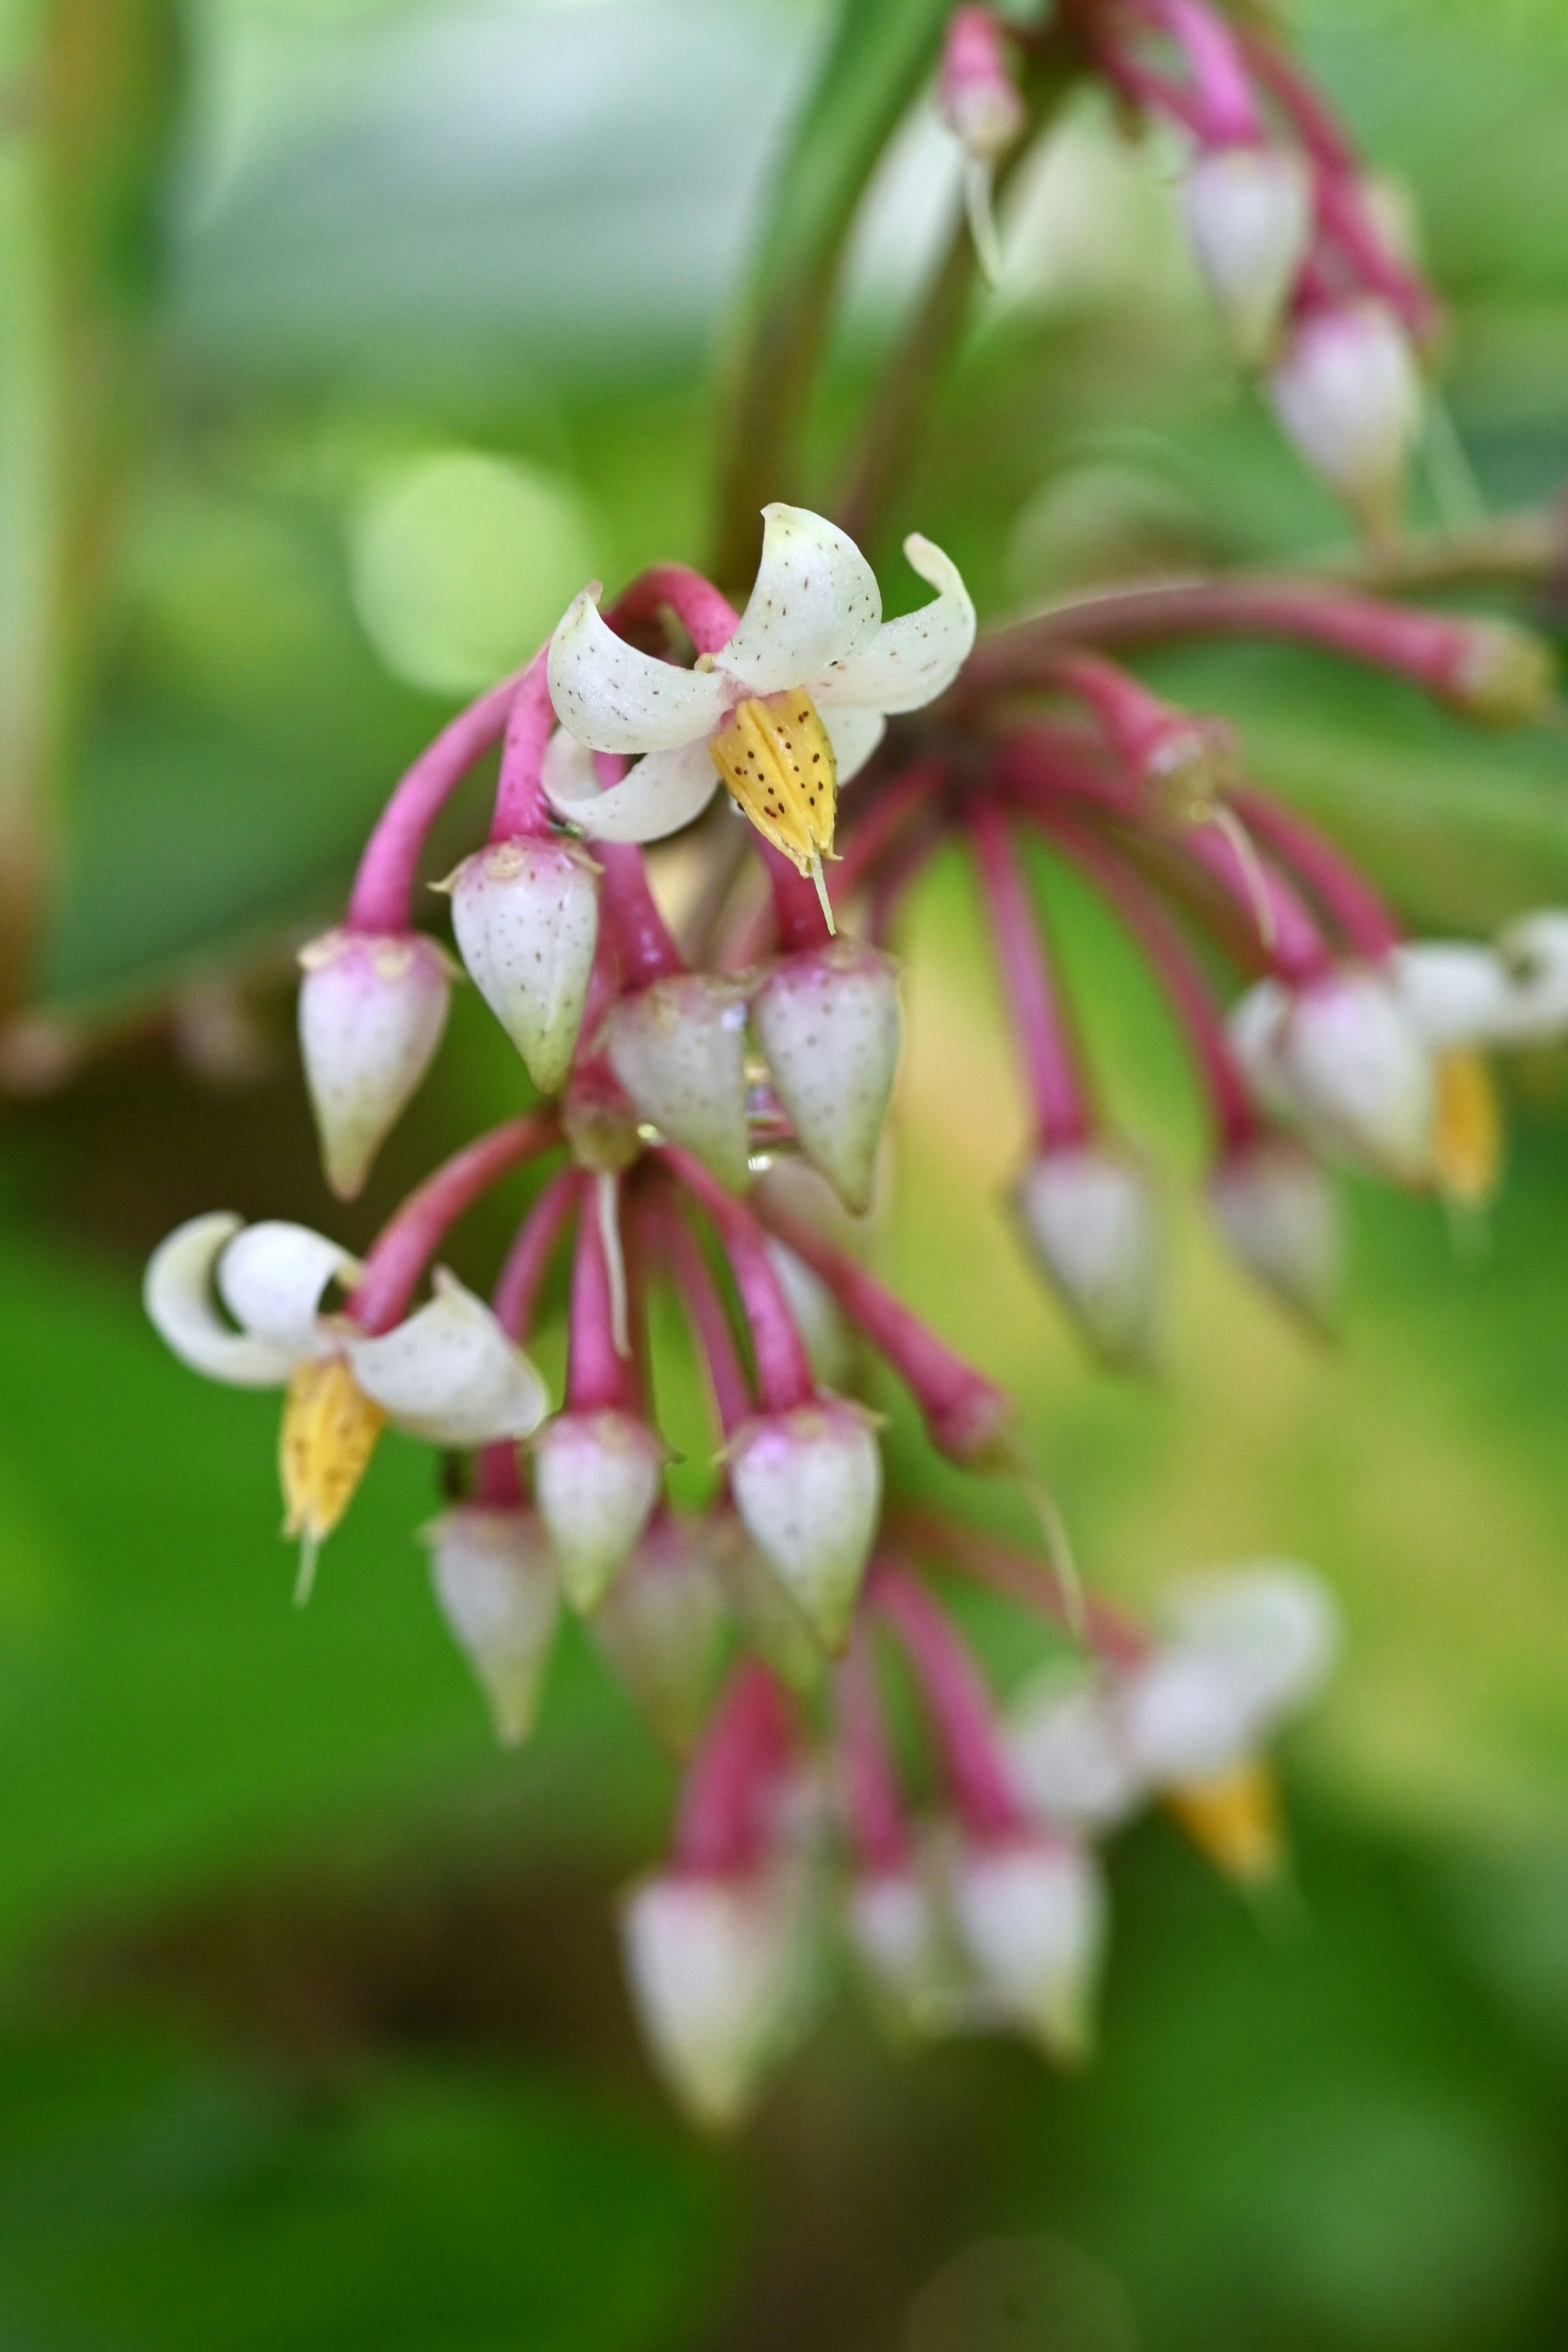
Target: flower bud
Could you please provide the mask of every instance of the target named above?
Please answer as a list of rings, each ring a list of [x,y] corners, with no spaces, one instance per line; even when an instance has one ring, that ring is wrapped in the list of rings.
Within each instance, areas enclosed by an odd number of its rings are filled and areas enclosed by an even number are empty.
[[[881,1490],[880,1457],[871,1416],[847,1400],[823,1397],[793,1412],[753,1419],[738,1431],[729,1448],[730,1476],[738,1511],[760,1549],[818,1640],[831,1652],[842,1650],[877,1527]]]
[[[1269,379],[1270,396],[1280,423],[1305,458],[1373,536],[1387,536],[1395,523],[1406,456],[1421,427],[1422,385],[1407,339],[1394,314],[1376,299],[1360,298],[1309,311],[1298,321]]]
[[[518,1746],[532,1729],[539,1693],[559,1616],[559,1584],[543,1531],[533,1512],[460,1504],[421,1530],[430,1552],[433,1586],[446,1622],[471,1664],[489,1702],[498,1738],[505,1746]]]
[[[752,1017],[777,1092],[806,1154],[826,1175],[851,1213],[863,1213],[870,1203],[877,1153],[900,1052],[901,1025],[895,967],[887,956],[841,938],[822,948],[783,957],[773,965],[752,999]]]
[[[825,1654],[799,1610],[761,1553],[737,1515],[725,1514],[715,1555],[726,1598],[734,1614],[742,1641],[786,1687],[805,1695],[820,1689],[826,1671]]]
[[[689,1750],[705,1719],[726,1612],[723,1595],[710,1553],[706,1525],[666,1516],[656,1519],[594,1615],[594,1630],[610,1664],[635,1696],[658,1735],[679,1756]]]
[[[994,162],[1014,145],[1027,125],[1025,105],[1010,73],[1004,28],[991,8],[981,5],[964,5],[949,18],[939,75],[938,101],[943,118],[970,156],[980,162]]]
[[[1436,1090],[1431,1057],[1391,978],[1369,968],[1345,965],[1293,992],[1272,980],[1257,984],[1233,1009],[1229,1024],[1232,1044],[1249,1083],[1267,1108],[1294,1114],[1312,1143],[1396,1181],[1420,1183],[1431,1174]]]
[[[1048,2054],[1069,2063],[1088,2056],[1092,2039],[1092,2000],[1105,1931],[1103,1891],[1095,1865],[1080,1849],[1063,1841],[1023,1833],[994,1843],[965,1844],[951,1866],[951,1892],[956,1927],[984,1990],[1004,2017],[1022,2029]]]
[[[533,1439],[534,1489],[558,1565],[563,1590],[573,1608],[584,1613],[595,1608],[637,1546],[659,1496],[664,1454],[658,1437],[647,1424],[617,1411],[605,1410],[557,1414]]]
[[[373,935],[339,929],[323,935],[300,952],[304,976],[298,1004],[301,1051],[329,1185],[345,1201],[359,1194],[379,1147],[422,1080],[438,1046],[447,1016],[450,982],[449,962],[436,943],[416,933]]]
[[[1263,361],[1274,341],[1281,313],[1311,237],[1312,195],[1310,169],[1300,154],[1278,147],[1234,146],[1200,152],[1188,170],[1182,189],[1183,212],[1194,257],[1238,358],[1250,364]]]
[[[1329,1325],[1337,1290],[1341,1255],[1340,1220],[1336,1193],[1327,1172],[1310,1152],[1286,1137],[1261,1136],[1227,1155],[1214,1171],[1208,1186],[1211,1207],[1229,1248],[1252,1275],[1317,1325]]]
[[[449,880],[454,931],[465,964],[484,999],[511,1039],[540,1093],[552,1096],[563,1085],[572,1066],[594,961],[598,924],[598,867],[579,845],[563,839],[528,836],[493,843],[461,864]]]
[[[692,971],[672,975],[623,999],[611,1010],[601,1034],[605,1053],[616,1077],[640,1113],[669,1139],[690,1150],[732,1191],[743,1191],[749,1180],[744,1045],[745,1000],[738,982]]]
[[[1552,648],[1534,632],[1505,620],[1472,619],[1464,623],[1464,650],[1443,691],[1443,699],[1474,723],[1507,728],[1547,719],[1556,700],[1557,666]]]
[[[1092,1143],[1047,1152],[1026,1170],[1015,1189],[1014,1204],[1035,1255],[1091,1344],[1110,1363],[1125,1368],[1145,1368],[1152,1358],[1158,1265],[1158,1244],[1153,1202],[1148,1180],[1131,1159]]]
[[[935,1893],[924,1874],[915,1867],[896,1866],[858,1875],[847,1892],[847,1922],[851,1945],[872,1990],[893,2022],[910,2031],[931,2032],[955,2021],[963,2002],[953,1955]]]
[[[775,1866],[722,1877],[672,1873],[647,1880],[634,1893],[622,1916],[623,1941],[633,1995],[656,2060],[679,2097],[699,2123],[721,2129],[736,2124],[747,2111],[768,2069],[782,2056],[803,2021],[810,1987],[805,1881],[794,1868]]]

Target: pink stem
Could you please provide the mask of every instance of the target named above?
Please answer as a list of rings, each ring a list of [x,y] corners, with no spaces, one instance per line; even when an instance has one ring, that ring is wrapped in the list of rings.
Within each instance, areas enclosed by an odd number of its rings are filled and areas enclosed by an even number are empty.
[[[739,628],[740,616],[721,592],[701,575],[683,565],[654,566],[639,575],[604,614],[608,625],[623,635],[639,623],[657,617],[663,606],[673,611],[689,635],[698,656],[717,654]]]
[[[773,899],[773,936],[778,951],[788,952],[821,946],[830,938],[813,880],[798,872],[792,862],[759,835],[755,845],[768,876]]]
[[[579,1216],[574,1257],[569,1310],[565,1411],[584,1413],[607,1411],[636,1414],[641,1405],[634,1358],[621,1356],[616,1346],[611,1288],[597,1215],[590,1209]]]
[[[919,1407],[932,1443],[945,1454],[963,1465],[979,1464],[1002,1440],[1013,1418],[1007,1395],[969,1365],[847,1255],[768,1195],[759,1199],[759,1212],[770,1230],[819,1275],[842,1307],[905,1382]]]
[[[1137,0],[1139,13],[1168,33],[1180,47],[1192,74],[1198,108],[1198,133],[1204,144],[1217,147],[1258,144],[1263,135],[1251,85],[1240,49],[1229,26],[1198,0]]]
[[[948,826],[940,817],[933,817],[914,838],[904,842],[883,864],[876,877],[866,919],[866,933],[871,944],[886,948],[905,899],[931,858],[947,837]]]
[[[1352,954],[1375,962],[1387,954],[1404,937],[1401,927],[1376,890],[1315,826],[1259,792],[1246,790],[1233,794],[1233,803],[1245,824],[1316,898]]]
[[[897,1777],[885,1735],[869,1645],[863,1627],[857,1627],[849,1651],[835,1677],[839,1764],[847,1824],[860,1865],[874,1875],[907,1869],[910,1859],[911,1843],[902,1808]]]
[[[412,893],[426,837],[435,816],[474,763],[500,739],[523,672],[506,679],[454,719],[402,778],[389,800],[363,854],[349,900],[345,924],[350,929],[374,934],[402,933],[410,928]]]
[[[1036,806],[1058,797],[1083,803],[1111,814],[1129,818],[1136,813],[1142,796],[1139,785],[1110,766],[1100,750],[1075,734],[1038,725],[1008,734],[996,748],[992,761],[992,778],[1003,793]]]
[[[657,1202],[656,1242],[678,1291],[706,1362],[716,1413],[722,1437],[728,1441],[756,1410],[725,1307],[710,1265],[673,1198],[667,1194]]]
[[[600,903],[602,926],[616,950],[622,987],[630,992],[684,971],[685,965],[653,899],[641,851],[629,845],[595,842],[593,852],[603,871]]]
[[[1120,761],[1143,780],[1156,775],[1162,753],[1177,747],[1197,749],[1219,731],[1212,720],[1205,725],[1162,700],[1125,669],[1099,655],[1068,650],[1051,659],[1047,678],[1089,705],[1101,720]]]
[[[842,856],[826,870],[829,892],[836,912],[847,903],[891,844],[948,779],[944,763],[931,760],[919,761],[897,774],[873,793],[862,817],[858,798],[853,830],[847,834]],[[771,893],[725,950],[725,969],[738,971],[763,958],[776,937],[776,902]]]
[[[816,1390],[806,1354],[757,1221],[748,1207],[733,1198],[700,1161],[677,1146],[658,1146],[655,1154],[700,1204],[717,1232],[729,1260],[750,1329],[762,1412],[770,1414],[789,1412],[813,1402]]]
[[[443,1164],[415,1191],[384,1227],[366,1255],[362,1280],[346,1310],[367,1334],[375,1335],[391,1328],[405,1314],[416,1283],[448,1227],[497,1181],[524,1162],[558,1144],[561,1126],[553,1111],[516,1118],[483,1136]]]
[[[479,1455],[472,1498],[475,1505],[485,1508],[501,1510],[522,1508],[525,1498],[515,1444],[509,1442],[500,1442],[483,1447]]]
[[[519,1229],[492,1292],[492,1310],[504,1331],[519,1345],[526,1344],[531,1329],[539,1292],[561,1233],[582,1195],[584,1182],[583,1171],[569,1165],[557,1172],[537,1196]]]
[[[1332,960],[1324,939],[1297,893],[1265,858],[1246,861],[1233,838],[1213,823],[1186,826],[1174,839],[1181,853],[1218,882],[1256,930],[1261,916],[1255,901],[1255,886],[1261,886],[1268,907],[1268,929],[1259,939],[1271,970],[1289,986],[1300,987],[1324,974]]]
[[[1187,946],[1150,887],[1098,835],[1065,814],[1037,818],[1049,839],[1115,907],[1158,975],[1184,1034],[1226,1150],[1235,1150],[1257,1136],[1259,1123],[1206,981]]]
[[[1088,1136],[1090,1124],[1082,1081],[1058,1002],[1038,926],[1006,823],[993,804],[983,799],[975,803],[969,818],[973,848],[989,909],[994,947],[1031,1097],[1041,1148],[1079,1143]]]
[[[1001,630],[983,640],[970,658],[955,693],[964,707],[1008,689],[1037,686],[1047,680],[1058,650],[1065,643],[1131,646],[1173,638],[1211,635],[1253,636],[1317,646],[1409,680],[1440,699],[1461,699],[1476,642],[1473,629],[1464,621],[1331,588],[1289,581],[1219,578],[1103,591]]]
[[[1315,205],[1320,226],[1337,246],[1365,287],[1387,299],[1419,340],[1431,335],[1436,322],[1437,305],[1423,281],[1389,252],[1368,216],[1358,182],[1347,175],[1320,168],[1315,185]]]
[[[551,834],[550,812],[542,783],[542,759],[555,722],[548,687],[547,667],[549,646],[543,646],[521,676],[507,721],[490,831],[491,842]]]
[[[771,1804],[789,1768],[792,1756],[791,1717],[784,1691],[762,1665],[749,1661],[737,1668],[687,1772],[679,1801],[672,1847],[673,1865],[684,1874],[714,1877],[740,1874],[763,1860],[771,1844]]]
[[[1052,1564],[1021,1549],[954,1524],[931,1512],[904,1507],[890,1517],[890,1530],[900,1542],[980,1582],[1052,1622],[1077,1638],[1085,1632],[1092,1647],[1109,1664],[1126,1669],[1145,1661],[1154,1643],[1135,1621],[1091,1591],[1082,1593],[1080,1612],[1071,1614],[1059,1574]]]
[[[1252,73],[1264,84],[1292,121],[1304,146],[1316,162],[1331,172],[1353,174],[1360,171],[1359,158],[1334,115],[1310,80],[1272,40],[1250,27],[1237,29],[1237,36]]]
[[[1005,1837],[1022,1827],[1022,1816],[1003,1760],[990,1697],[972,1659],[941,1609],[917,1577],[884,1558],[874,1563],[867,1582],[868,1603],[893,1627],[920,1682],[945,1762],[954,1803],[968,1831],[980,1838]]]

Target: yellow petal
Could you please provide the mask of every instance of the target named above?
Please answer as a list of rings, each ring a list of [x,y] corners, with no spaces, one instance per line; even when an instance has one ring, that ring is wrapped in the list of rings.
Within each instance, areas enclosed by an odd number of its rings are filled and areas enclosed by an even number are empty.
[[[336,1528],[347,1508],[365,1470],[388,1416],[355,1385],[347,1363],[338,1356],[306,1360],[297,1367],[289,1381],[280,1432],[279,1467],[286,1508],[284,1534],[303,1537],[312,1549]]]
[[[1501,1169],[1502,1130],[1495,1087],[1486,1062],[1473,1051],[1453,1051],[1436,1057],[1437,1098],[1434,1158],[1438,1187],[1448,1198],[1465,1208],[1484,1206],[1496,1189]]]
[[[1225,1874],[1249,1885],[1263,1885],[1278,1876],[1285,1856],[1284,1829],[1278,1786],[1271,1766],[1262,1759],[1249,1759],[1214,1778],[1184,1782],[1167,1790],[1165,1800],[1169,1811],[1200,1850]]]
[[[732,799],[762,834],[805,874],[812,872],[813,863],[833,851],[837,772],[831,740],[809,695],[798,688],[739,703],[709,742],[713,762]]]

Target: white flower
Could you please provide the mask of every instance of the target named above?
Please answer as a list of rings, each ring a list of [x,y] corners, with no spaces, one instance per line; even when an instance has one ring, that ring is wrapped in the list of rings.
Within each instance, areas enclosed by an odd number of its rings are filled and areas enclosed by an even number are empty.
[[[383,1334],[364,1335],[347,1316],[323,1313],[321,1303],[331,1281],[352,1289],[363,1269],[338,1244],[299,1224],[269,1221],[248,1226],[229,1212],[188,1220],[163,1242],[148,1265],[143,1294],[148,1317],[172,1350],[194,1369],[228,1385],[287,1389],[280,1460],[287,1507],[286,1532],[305,1538],[305,1589],[316,1546],[342,1518],[385,1423],[437,1446],[471,1446],[530,1434],[548,1409],[546,1388],[531,1363],[510,1342],[488,1308],[444,1269],[434,1275],[435,1297]],[[213,1297],[214,1285],[233,1322],[225,1321]]]
[[[1227,1025],[1237,1057],[1257,1098],[1270,1112],[1297,1118],[1313,1145],[1398,1181],[1421,1182],[1432,1174],[1437,1092],[1432,1054],[1391,973],[1383,968],[1346,964],[1294,991],[1272,977],[1257,983],[1232,1008]]]
[[[952,683],[974,641],[975,612],[954,564],[929,541],[912,534],[904,548],[912,567],[940,593],[918,612],[884,625],[876,575],[852,540],[830,522],[804,509],[776,503],[764,509],[765,531],[758,576],[743,616],[728,644],[688,671],[640,652],[616,635],[598,614],[596,585],[578,595],[552,638],[548,671],[552,699],[562,724],[545,757],[544,787],[554,807],[589,836],[625,842],[654,840],[681,828],[704,808],[721,781],[757,828],[805,873],[832,850],[837,787],[862,769],[883,735],[887,715],[925,706]],[[590,753],[641,754],[623,782],[601,789]]]
[[[1547,909],[1519,919],[1492,948],[1468,942],[1426,940],[1400,944],[1388,961],[1398,994],[1426,1044],[1435,1050],[1525,1046],[1550,1042],[1568,1030],[1568,912]]]
[[[1151,1787],[1215,1778],[1250,1758],[1278,1722],[1304,1706],[1328,1678],[1338,1645],[1338,1618],[1325,1588],[1305,1570],[1288,1562],[1268,1562],[1248,1570],[1196,1581],[1173,1595],[1166,1612],[1172,1640],[1121,1681],[1118,1707],[1125,1744]]]

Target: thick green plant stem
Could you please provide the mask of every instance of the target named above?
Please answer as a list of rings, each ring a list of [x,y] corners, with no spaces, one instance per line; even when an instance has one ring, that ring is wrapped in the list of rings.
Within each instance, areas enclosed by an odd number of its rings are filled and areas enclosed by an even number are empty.
[[[754,572],[763,504],[796,493],[798,447],[828,327],[838,266],[857,207],[882,152],[934,62],[952,0],[843,0],[837,25],[780,168],[751,271],[737,344],[731,360],[720,443],[714,575],[725,587],[744,592]]]
[[[112,515],[142,428],[157,204],[177,74],[173,0],[0,0],[0,1023],[27,1000],[58,865],[62,799],[113,536]]]

